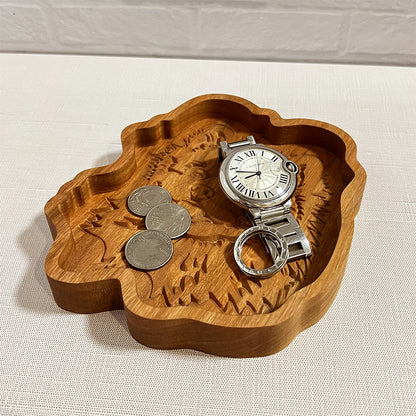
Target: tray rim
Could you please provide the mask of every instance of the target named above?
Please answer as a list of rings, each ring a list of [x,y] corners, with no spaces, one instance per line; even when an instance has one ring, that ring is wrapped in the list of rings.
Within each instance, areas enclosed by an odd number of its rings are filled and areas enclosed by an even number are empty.
[[[331,257],[320,275],[311,283],[298,290],[278,309],[268,314],[252,315],[240,315],[236,316],[210,312],[194,306],[180,307],[173,317],[166,311],[161,310],[160,319],[167,320],[185,320],[204,323],[215,326],[216,317],[220,317],[221,321],[220,327],[234,327],[237,319],[239,328],[256,328],[260,326],[274,326],[291,320],[296,316],[305,315],[305,311],[311,308],[307,301],[322,300],[322,292],[321,287],[325,285],[333,295],[319,308],[322,312],[317,319],[312,317],[301,324],[303,329],[295,331],[294,337],[302,330],[319,320],[330,306],[342,281],[344,270],[339,272],[340,279],[332,279],[328,272],[337,266],[332,263],[336,261],[335,253],[342,251],[347,256],[351,243],[354,225],[354,219],[358,212],[363,194],[366,177],[366,173],[356,157],[356,145],[353,139],[343,130],[328,123],[316,120],[300,118],[283,119],[275,110],[259,107],[253,103],[243,98],[225,94],[205,94],[187,101],[168,113],[157,115],[146,121],[133,123],[123,129],[121,135],[122,152],[118,159],[109,165],[87,169],[79,173],[71,180],[62,185],[56,194],[46,203],[44,211],[55,239],[48,252],[45,261],[45,270],[49,280],[78,285],[95,282],[96,280],[79,283],[70,283],[65,277],[73,272],[61,269],[57,261],[57,254],[62,250],[62,244],[66,244],[66,237],[70,231],[69,226],[65,227],[65,221],[59,221],[59,214],[55,208],[66,198],[67,192],[75,189],[91,176],[97,177],[122,169],[133,157],[135,145],[132,139],[132,135],[136,130],[156,126],[162,122],[171,120],[184,111],[206,100],[224,100],[233,102],[247,108],[254,115],[264,115],[268,116],[270,124],[277,127],[302,125],[319,127],[333,133],[343,142],[345,149],[345,162],[355,175],[341,193],[340,202],[341,222],[339,236]],[[123,298],[123,308],[143,319],[148,319],[145,315],[131,309],[129,303]],[[114,279],[120,281],[121,293],[125,291],[123,284],[116,276],[111,276],[101,280]],[[144,305],[143,312],[150,306]],[[345,269],[346,259],[342,268]]]

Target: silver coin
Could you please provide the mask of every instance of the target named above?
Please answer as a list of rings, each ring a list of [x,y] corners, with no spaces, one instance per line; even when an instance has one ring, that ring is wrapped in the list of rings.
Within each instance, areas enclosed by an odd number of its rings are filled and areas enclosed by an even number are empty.
[[[172,203],[164,203],[152,208],[148,213],[145,220],[145,225],[148,230],[157,230],[162,231],[172,238],[178,238],[185,234],[189,229],[191,225],[191,217],[187,209],[180,205]]]
[[[135,189],[129,196],[127,202],[128,207],[130,211],[137,215],[142,216],[146,216],[150,209],[160,204],[165,203],[170,203],[172,200],[170,193],[165,189],[159,186],[153,185],[148,185]]]
[[[161,267],[169,261],[173,253],[173,245],[170,237],[165,233],[155,230],[143,230],[133,235],[127,242],[125,246],[125,257],[131,266],[144,270],[153,270]]]

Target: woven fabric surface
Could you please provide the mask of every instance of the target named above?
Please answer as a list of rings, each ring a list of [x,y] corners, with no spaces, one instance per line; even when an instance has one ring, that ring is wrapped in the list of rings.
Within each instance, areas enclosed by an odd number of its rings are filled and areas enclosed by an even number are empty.
[[[300,415],[414,415],[416,411],[416,304],[415,299],[416,287],[416,166],[416,69],[395,67],[174,60],[102,57],[4,54],[0,56],[1,195],[0,242],[0,415]],[[221,358],[190,350],[159,351],[139,344],[129,335],[123,310],[83,316],[61,310],[54,301],[44,271],[44,260],[52,240],[43,211],[46,201],[56,193],[59,187],[85,168],[110,164],[121,153],[120,132],[127,125],[169,111],[188,99],[201,94],[214,92],[227,93],[244,97],[262,107],[275,109],[284,118],[301,117],[327,121],[347,131],[357,143],[359,160],[367,171],[368,179],[360,211],[355,222],[355,232],[344,278],[338,295],[327,313],[317,324],[303,332],[283,351],[268,357],[245,359]]]

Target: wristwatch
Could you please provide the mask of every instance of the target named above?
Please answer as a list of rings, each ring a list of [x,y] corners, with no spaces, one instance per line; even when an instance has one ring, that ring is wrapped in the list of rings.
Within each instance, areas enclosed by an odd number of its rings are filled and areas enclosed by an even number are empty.
[[[261,144],[256,144],[254,136],[248,136],[246,140],[230,143],[224,141],[220,142],[220,162],[219,179],[222,190],[230,200],[243,208],[251,221],[252,227],[244,231],[237,239],[234,246],[234,258],[241,271],[252,277],[259,278],[269,277],[283,268],[286,262],[309,256],[311,252],[309,243],[304,233],[290,210],[291,206],[291,198],[297,186],[297,180],[298,166],[276,150]],[[255,269],[248,266],[241,258],[241,251],[247,240],[256,235],[260,236],[267,252],[273,260],[272,266],[262,269]]]

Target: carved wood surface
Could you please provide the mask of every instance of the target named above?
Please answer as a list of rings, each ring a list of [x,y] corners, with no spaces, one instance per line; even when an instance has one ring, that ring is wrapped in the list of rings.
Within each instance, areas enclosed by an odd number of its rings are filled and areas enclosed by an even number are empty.
[[[140,342],[158,348],[192,348],[219,355],[242,357],[267,355],[283,349],[301,331],[318,321],[331,305],[342,279],[353,233],[354,218],[358,211],[365,184],[365,171],[356,159],[356,147],[351,137],[339,128],[320,121],[301,119],[284,120],[274,111],[260,108],[239,97],[224,95],[207,95],[192,99],[171,112],[127,127],[121,135],[123,151],[119,159],[108,166],[86,170],[61,187],[56,195],[44,207],[55,240],[46,258],[45,267],[54,298],[60,307],[74,312],[87,313],[124,308],[131,335]],[[238,141],[251,134],[259,142],[276,149],[299,165],[298,186],[292,199],[292,211],[310,241],[313,256],[287,264],[280,272],[268,279],[253,279],[241,274],[233,257],[234,240],[250,225],[242,210],[227,199],[220,188],[218,178],[218,145],[221,140]],[[127,208],[126,199],[135,188],[150,184],[162,186],[171,193],[173,201],[187,208],[192,218],[191,228],[185,236],[175,241],[173,258],[160,269],[149,272],[135,270],[124,259],[124,245],[133,234],[145,228],[144,219],[133,215]],[[258,254],[255,244],[245,252],[245,259],[253,267],[261,267],[266,259]]]

